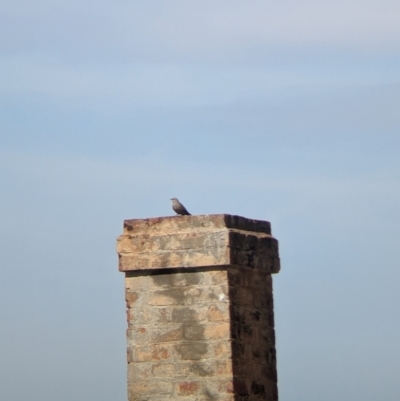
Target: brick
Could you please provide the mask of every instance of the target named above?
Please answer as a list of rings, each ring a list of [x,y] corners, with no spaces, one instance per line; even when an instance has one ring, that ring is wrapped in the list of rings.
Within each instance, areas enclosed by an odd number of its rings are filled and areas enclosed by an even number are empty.
[[[234,389],[233,380],[231,377],[230,379],[222,380],[217,382],[218,390],[219,393],[234,393]]]
[[[128,382],[141,381],[151,380],[155,378],[171,378],[173,374],[174,370],[174,364],[170,363],[157,363],[153,361],[148,362],[134,363],[128,363]]]
[[[174,366],[174,377],[210,377],[212,378],[220,376],[230,376],[232,373],[232,364],[230,359],[221,361],[217,360],[195,361],[175,363]]]
[[[191,297],[196,304],[223,302],[227,303],[229,300],[229,287],[225,285],[214,285],[216,286],[206,287],[201,289],[197,288],[191,289],[187,291],[186,296]]]
[[[235,304],[243,306],[247,306],[251,307],[255,305],[254,304],[253,298],[256,296],[261,297],[261,295],[256,294],[252,291],[247,288],[232,288],[231,286],[231,300],[232,304]]]
[[[221,284],[226,285],[228,282],[228,274],[227,270],[219,270],[211,273],[210,278],[211,276],[211,282],[210,284],[216,285]]]
[[[233,386],[233,392],[238,395],[246,396],[249,395],[249,390],[247,382],[244,379],[240,378],[235,378],[233,381],[232,388]]]
[[[190,216],[177,219],[175,217],[125,221],[125,227],[124,234],[117,239],[117,251],[119,255],[119,269],[124,272],[153,269],[189,267],[225,266],[232,265],[256,267],[264,269],[269,273],[279,271],[279,262],[277,241],[267,232],[266,223],[234,216],[224,215],[212,215],[208,216]],[[149,230],[147,223],[158,227],[158,230]],[[202,225],[204,221],[208,221],[206,225]],[[259,232],[253,231],[259,229],[263,230]],[[179,231],[172,231],[174,228]]]
[[[137,328],[128,329],[127,332],[127,339],[129,343],[140,344],[148,344],[149,342],[149,335],[148,328],[144,327],[135,327]]]
[[[209,306],[207,312],[207,319],[210,321],[229,321],[230,316],[229,315],[229,307],[227,303],[220,303],[218,304],[214,303]]]
[[[159,344],[151,345],[135,346],[128,343],[128,347],[130,344],[131,350],[131,360],[134,362],[157,361],[162,360],[166,360],[171,359],[172,351],[170,347],[165,345],[157,345]]]
[[[184,324],[183,327],[183,338],[184,340],[193,341],[200,341],[205,339],[205,325],[192,323],[190,324]]]
[[[145,344],[159,344],[169,342],[174,342],[182,340],[201,340],[207,338],[227,338],[226,330],[229,330],[229,323],[202,325],[192,323],[194,324],[170,324],[162,327],[144,326],[133,326],[133,328],[127,330],[127,338],[129,342],[136,345]]]
[[[145,381],[151,379],[153,376],[152,372],[152,368],[153,362],[148,362],[150,363],[128,363],[128,383],[139,380]]]
[[[142,394],[138,394],[128,393],[129,399],[129,401],[174,401],[176,400],[175,396],[166,394],[159,394],[161,395],[155,394],[145,394],[147,393]]]
[[[191,342],[184,342],[174,345],[174,349],[178,359],[187,360],[196,360],[208,357],[209,351],[209,346],[206,341],[201,342],[197,341]]]
[[[170,285],[174,287],[182,287],[198,285],[200,284],[202,274],[198,272],[186,272],[184,273],[178,273],[173,275],[169,275],[170,277],[171,284]]]
[[[207,312],[207,308],[205,307],[200,308],[188,307],[173,307],[172,312],[171,321],[184,323],[189,322],[195,322],[202,321],[205,319]]]
[[[171,378],[173,374],[174,370],[174,364],[153,364],[151,368],[151,371],[154,377],[167,377]]]
[[[183,336],[183,329],[181,324],[175,325],[170,324],[162,327],[153,328],[150,337],[150,343],[156,343],[171,342],[178,341],[182,340]]]
[[[176,383],[175,387],[175,391],[178,396],[187,396],[197,394],[200,387],[200,384],[197,382],[193,382],[183,381],[185,382],[180,382]]]
[[[204,337],[208,339],[229,339],[230,337],[230,323],[226,322],[220,322],[216,323],[210,323],[205,325],[204,333]]]
[[[186,299],[183,290],[179,289],[166,289],[164,290],[159,290],[153,292],[151,297],[149,297],[148,302],[149,305],[161,306],[170,305],[184,305]]]
[[[125,297],[127,305],[128,308],[132,306],[137,300],[139,296],[138,296],[137,292],[128,292],[127,290]]]
[[[154,316],[157,311],[155,312],[154,308],[150,308],[145,306],[143,306],[139,307],[129,308],[127,311],[128,326],[141,326],[149,324],[153,322],[154,322],[155,318]]]
[[[268,291],[272,292],[271,281],[269,280],[270,276],[270,275],[264,272],[251,270],[247,270],[244,278],[246,287],[254,289]]]
[[[221,340],[214,343],[214,341],[211,345],[213,356],[217,358],[231,358],[232,354],[231,341],[223,340]]]
[[[126,291],[147,291],[148,288],[153,285],[152,280],[150,275],[136,275],[138,274],[133,275],[131,275],[135,273],[127,273],[126,276],[125,281],[125,285]]]
[[[173,384],[169,381],[165,381],[157,380],[153,381],[147,380],[149,381],[142,381],[136,380],[128,384],[128,392],[134,395],[143,394],[143,393],[148,394],[167,394],[172,392],[173,388]]]

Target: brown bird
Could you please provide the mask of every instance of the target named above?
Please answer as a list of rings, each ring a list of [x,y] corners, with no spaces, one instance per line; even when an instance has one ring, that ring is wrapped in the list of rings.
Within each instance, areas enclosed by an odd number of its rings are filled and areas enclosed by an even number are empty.
[[[172,209],[179,215],[191,215],[184,206],[184,205],[181,204],[177,198],[171,198],[172,204]]]

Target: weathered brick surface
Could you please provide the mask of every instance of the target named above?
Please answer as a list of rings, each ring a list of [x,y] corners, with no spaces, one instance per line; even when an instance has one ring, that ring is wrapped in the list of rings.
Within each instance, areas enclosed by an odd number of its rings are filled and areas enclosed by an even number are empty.
[[[271,272],[279,271],[279,259],[277,242],[271,235],[269,223],[226,215],[190,216],[126,221],[123,234],[119,239],[120,270],[125,271],[125,293],[127,308],[127,324],[128,400],[133,401],[157,400],[200,401],[213,400],[228,401],[277,400],[277,388],[276,361]]]
[[[140,220],[126,220],[124,224],[124,234],[118,238],[117,249],[119,256],[119,269],[124,272],[142,270],[167,268],[221,266],[234,265],[254,267],[262,269],[269,273],[277,273],[280,268],[277,241],[272,237],[269,223],[263,221],[248,219],[238,216],[224,215],[205,215],[201,216],[189,216],[156,218]]]

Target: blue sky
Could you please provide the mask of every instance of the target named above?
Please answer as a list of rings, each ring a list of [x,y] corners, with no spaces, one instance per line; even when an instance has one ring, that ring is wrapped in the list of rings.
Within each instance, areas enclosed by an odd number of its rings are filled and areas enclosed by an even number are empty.
[[[270,221],[279,243],[283,269],[274,279],[280,400],[289,401],[398,401],[400,358],[399,288],[400,236],[400,2],[387,0],[375,1],[176,1],[47,1],[6,0],[0,11],[0,315],[2,321],[0,335],[0,399],[18,401],[125,400],[125,309],[122,274],[118,272],[114,240],[122,231],[122,219],[172,215],[169,198],[177,196],[193,214],[229,213]]]

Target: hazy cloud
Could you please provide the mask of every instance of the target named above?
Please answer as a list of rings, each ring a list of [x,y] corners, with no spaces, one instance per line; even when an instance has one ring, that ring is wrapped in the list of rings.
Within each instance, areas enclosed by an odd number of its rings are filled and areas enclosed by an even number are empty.
[[[264,52],[273,51],[279,46],[305,49],[311,47],[337,48],[378,52],[395,51],[399,49],[400,25],[397,18],[400,13],[400,3],[391,0],[377,1],[342,0],[333,2],[310,0],[301,2],[289,0],[277,2],[256,0],[252,2],[230,1],[171,1],[167,3],[162,1],[132,2],[124,1],[112,2],[106,1],[98,2],[90,1],[83,3],[75,1],[57,3],[46,1],[34,3],[21,0],[6,3],[1,12],[1,35],[6,39],[2,43],[3,51],[14,52],[31,52],[35,50],[48,53],[80,56],[82,60],[89,58],[117,57],[132,61],[141,59],[152,60],[179,58],[208,61],[213,60],[240,60],[265,58]]]

